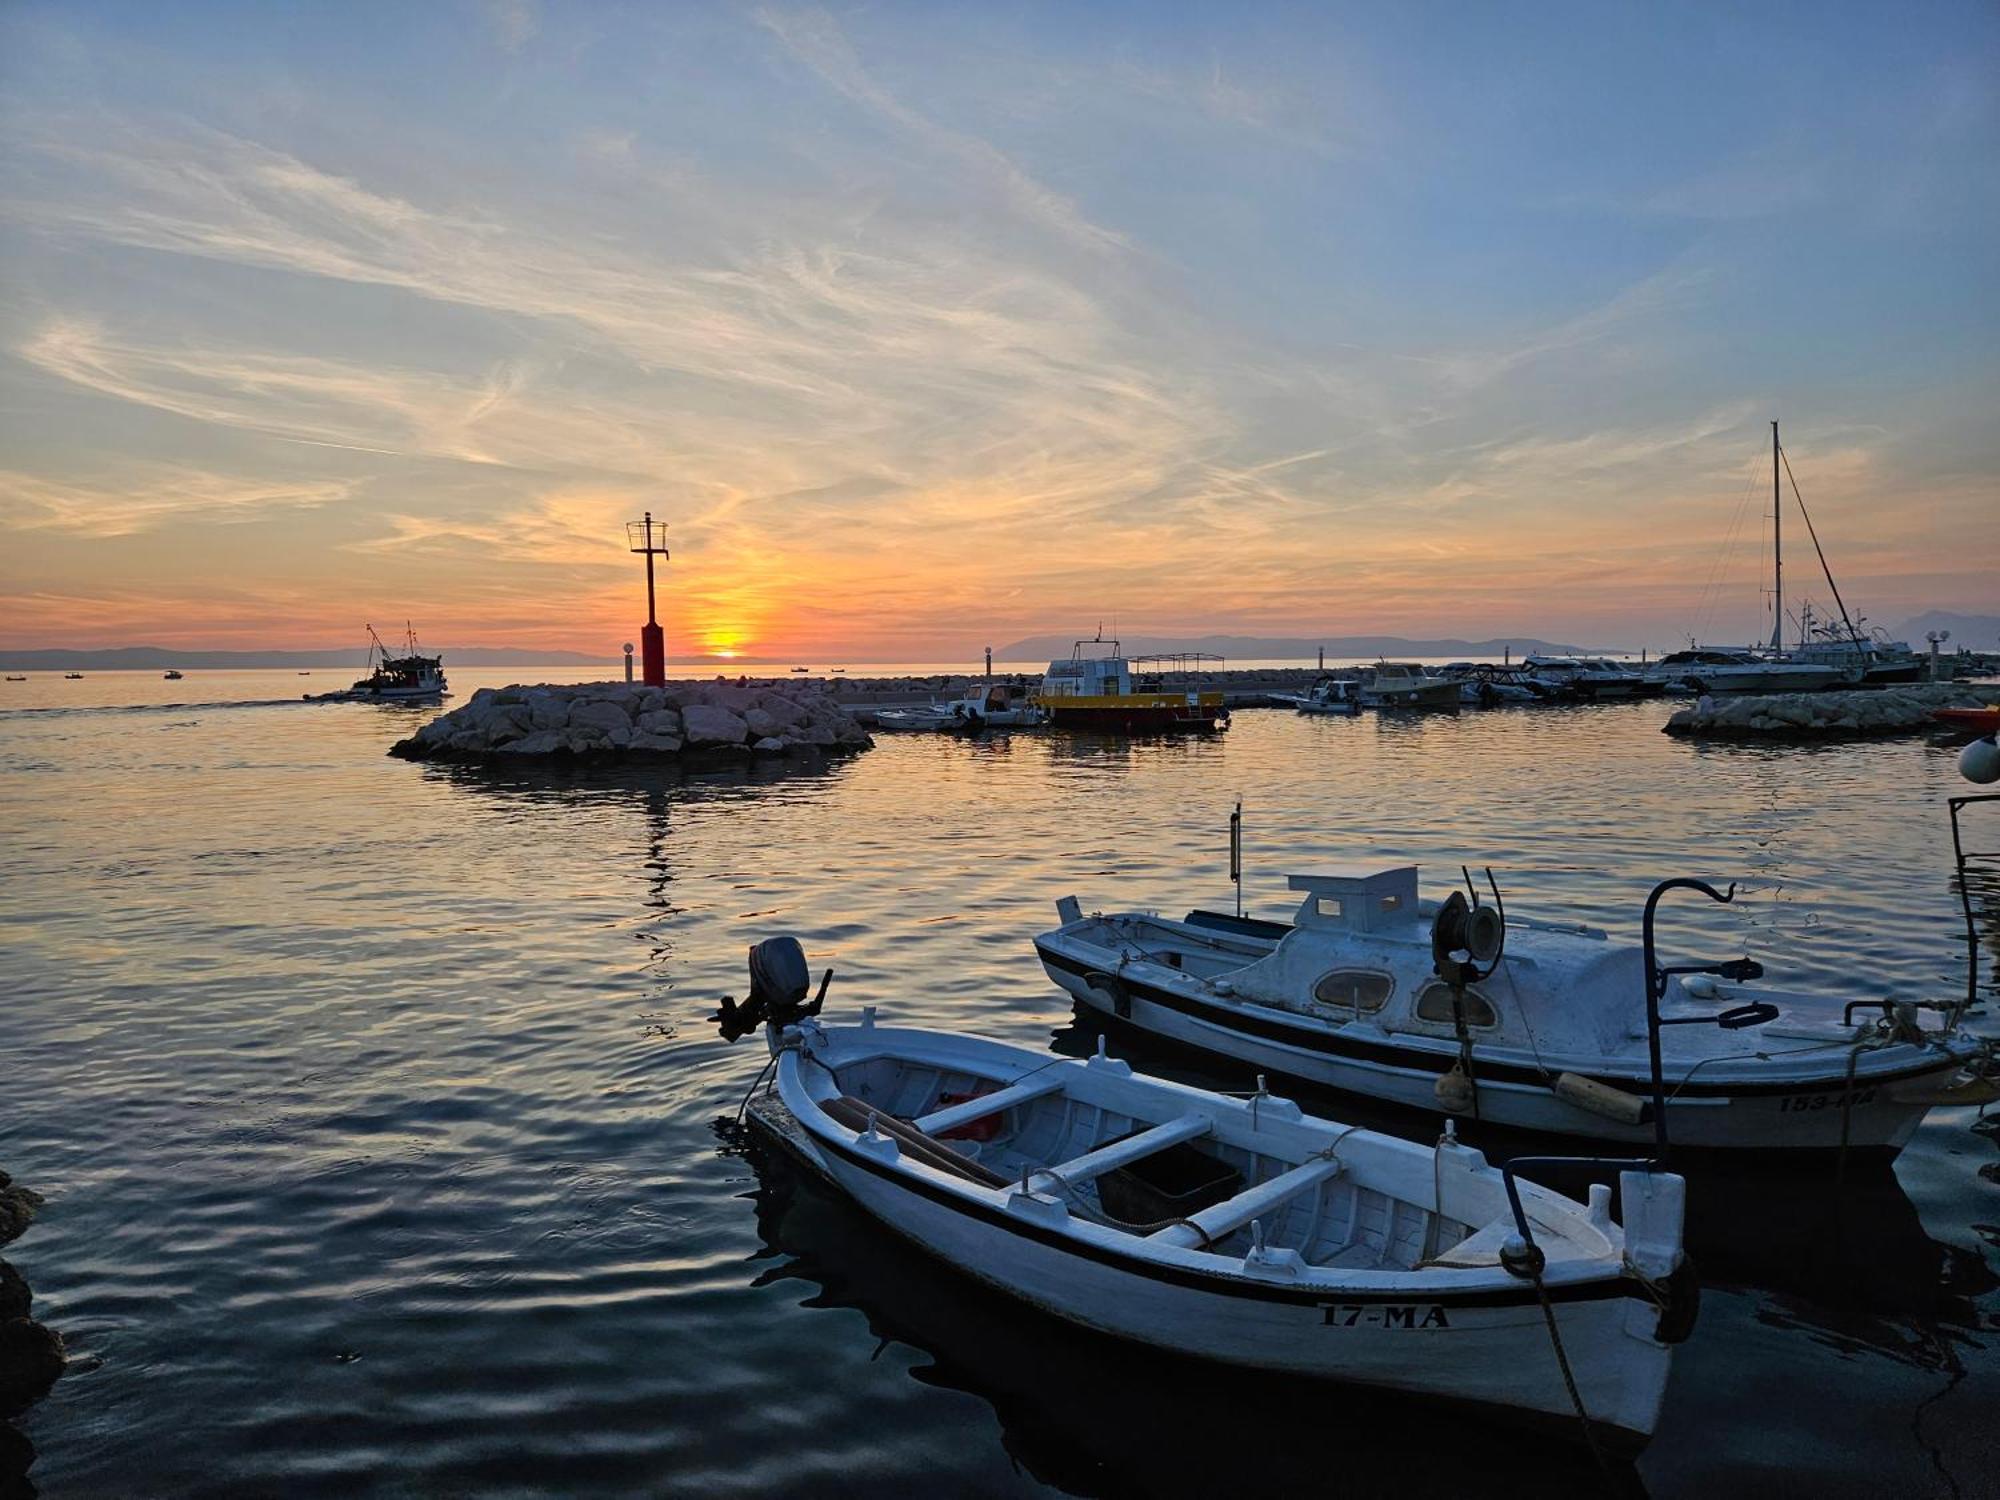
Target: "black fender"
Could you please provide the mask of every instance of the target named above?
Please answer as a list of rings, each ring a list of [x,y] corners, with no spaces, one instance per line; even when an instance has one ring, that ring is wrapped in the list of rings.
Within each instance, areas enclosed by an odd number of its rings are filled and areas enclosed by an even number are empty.
[[[1680,1262],[1660,1286],[1666,1294],[1653,1337],[1665,1346],[1679,1344],[1688,1338],[1698,1318],[1701,1288],[1699,1278],[1691,1257],[1683,1253]]]
[[[1109,998],[1115,1015],[1121,1019],[1129,1019],[1131,1014],[1131,1004],[1129,992],[1125,984],[1117,975],[1101,971],[1091,971],[1084,976],[1084,982],[1087,987]]]

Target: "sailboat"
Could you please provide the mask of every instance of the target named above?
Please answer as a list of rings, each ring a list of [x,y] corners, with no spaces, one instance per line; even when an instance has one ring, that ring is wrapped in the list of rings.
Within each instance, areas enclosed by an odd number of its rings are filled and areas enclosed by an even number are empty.
[[[1768,654],[1774,660],[1837,670],[1848,684],[1869,686],[1918,680],[1922,666],[1907,645],[1863,635],[1856,617],[1851,619],[1779,441],[1779,423],[1772,420],[1774,584],[1773,630]],[[1783,643],[1784,612],[1780,468],[1792,480],[1792,490],[1840,617],[1837,628],[1831,620],[1815,624],[1810,601],[1801,607],[1799,647],[1788,650]]]
[[[1688,649],[1663,657],[1647,674],[1650,679],[1697,693],[1736,692],[1810,692],[1828,688],[1914,680],[1916,660],[1906,647],[1865,637],[1849,616],[1794,478],[1792,490],[1840,615],[1840,623],[1816,622],[1810,601],[1801,606],[1799,646],[1789,649],[1785,642],[1784,563],[1782,525],[1782,479],[1790,470],[1779,439],[1779,422],[1772,420],[1773,622],[1768,646],[1753,649],[1700,647],[1690,637]]]

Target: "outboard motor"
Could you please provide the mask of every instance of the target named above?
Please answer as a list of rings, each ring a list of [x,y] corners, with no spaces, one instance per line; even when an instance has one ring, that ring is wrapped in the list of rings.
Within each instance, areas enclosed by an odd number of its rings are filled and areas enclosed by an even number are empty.
[[[764,1024],[779,1029],[820,1012],[833,972],[829,967],[822,977],[817,993],[809,1003],[806,998],[811,986],[810,971],[800,943],[791,935],[765,939],[749,948],[750,993],[740,1005],[729,997],[723,997],[716,1017],[723,1039],[733,1042]]]

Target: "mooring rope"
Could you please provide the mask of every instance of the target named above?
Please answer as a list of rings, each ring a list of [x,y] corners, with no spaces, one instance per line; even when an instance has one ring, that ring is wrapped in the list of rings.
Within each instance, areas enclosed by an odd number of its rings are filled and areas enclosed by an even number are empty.
[[[1584,1437],[1585,1443],[1603,1478],[1607,1495],[1618,1496],[1621,1490],[1614,1471],[1599,1445],[1592,1420],[1587,1411],[1569,1363],[1543,1276],[1541,1266],[1533,1267],[1533,1280],[1563,1381]]]

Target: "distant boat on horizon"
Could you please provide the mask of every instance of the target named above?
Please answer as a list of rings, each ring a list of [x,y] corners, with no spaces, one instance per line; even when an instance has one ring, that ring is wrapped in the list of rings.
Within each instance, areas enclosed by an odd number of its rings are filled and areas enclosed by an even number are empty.
[[[177,669],[169,669],[163,675],[165,680],[183,680],[184,674]]]
[[[16,682],[29,680],[25,675],[8,675],[5,680]]]
[[[72,671],[65,674],[65,680],[82,680],[84,674]]]

